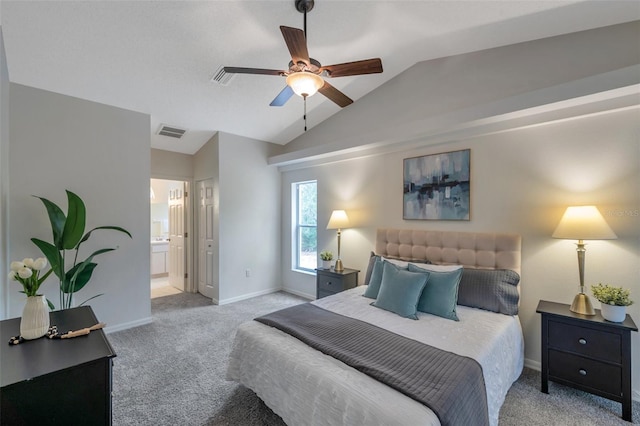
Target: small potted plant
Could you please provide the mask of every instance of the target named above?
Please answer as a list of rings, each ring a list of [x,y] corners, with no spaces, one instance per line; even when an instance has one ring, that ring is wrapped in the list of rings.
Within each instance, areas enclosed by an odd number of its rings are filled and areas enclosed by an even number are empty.
[[[320,252],[320,257],[322,261],[323,269],[330,269],[331,267],[331,261],[333,258],[333,254],[331,251],[325,250]]]
[[[630,298],[630,290],[612,286],[607,284],[598,283],[598,284],[591,287],[592,292],[594,296],[601,304],[601,313],[604,319],[613,322],[623,322],[626,316],[626,306],[630,306],[634,303]]]

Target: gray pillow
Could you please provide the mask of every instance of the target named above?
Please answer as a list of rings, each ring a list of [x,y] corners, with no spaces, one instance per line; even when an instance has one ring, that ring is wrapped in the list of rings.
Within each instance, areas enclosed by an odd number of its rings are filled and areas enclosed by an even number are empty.
[[[458,295],[458,289],[463,270],[462,268],[452,271],[443,272],[426,270],[410,263],[408,266],[409,271],[428,273],[429,278],[420,298],[417,309],[422,312],[428,313],[448,319],[459,321],[456,310]]]
[[[374,259],[372,270],[368,282],[368,286],[363,295],[365,297],[376,299],[378,296],[382,281],[383,273],[383,264],[388,262],[383,261],[379,256],[372,256],[371,259]]]
[[[417,307],[420,297],[429,277],[429,273],[416,273],[401,269],[388,262],[380,262],[383,266],[382,280],[379,293],[377,298],[371,305],[393,312],[403,317],[417,320]]]
[[[518,310],[519,294],[517,289],[520,279],[519,274],[514,271],[505,269],[493,270],[487,270],[467,268],[463,268],[463,272],[458,292],[458,304],[504,314],[509,315],[518,315]]]
[[[369,285],[369,283],[375,262],[378,259],[380,259],[380,256],[376,255],[372,250],[370,253],[370,258],[368,264],[367,270],[365,276],[364,285]]]

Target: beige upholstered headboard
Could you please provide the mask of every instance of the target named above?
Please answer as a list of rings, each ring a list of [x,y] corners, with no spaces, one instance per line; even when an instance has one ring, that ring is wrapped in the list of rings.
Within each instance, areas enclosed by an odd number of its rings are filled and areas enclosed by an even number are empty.
[[[413,230],[382,228],[377,230],[375,253],[384,256],[419,262],[429,261],[434,264],[459,264],[466,267],[482,269],[510,269],[520,274],[521,264],[521,238],[518,234],[484,233]]]

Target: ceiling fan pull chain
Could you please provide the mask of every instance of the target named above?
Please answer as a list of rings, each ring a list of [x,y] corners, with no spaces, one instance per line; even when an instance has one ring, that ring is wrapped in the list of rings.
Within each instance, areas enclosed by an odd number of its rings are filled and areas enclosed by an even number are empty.
[[[304,121],[304,130],[306,133],[307,129],[307,111],[306,107],[307,97],[306,95],[303,95],[304,111],[303,117]]]

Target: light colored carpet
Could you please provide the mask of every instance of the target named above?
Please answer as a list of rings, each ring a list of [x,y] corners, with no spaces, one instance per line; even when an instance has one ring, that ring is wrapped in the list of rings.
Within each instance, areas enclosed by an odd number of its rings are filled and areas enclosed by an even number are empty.
[[[251,391],[225,379],[227,359],[236,326],[253,318],[307,300],[285,293],[279,292],[228,305],[219,306],[211,305],[209,300],[197,294],[185,293],[152,299],[153,324],[109,334],[109,339],[118,355],[114,360],[113,383],[113,425],[200,425],[283,426],[283,422]],[[619,417],[621,410],[620,404],[551,382],[549,395],[539,392],[540,379],[538,372],[526,368],[521,377],[510,389],[500,414],[500,426],[521,425],[533,426],[562,425],[590,426],[611,425],[630,425]],[[633,412],[635,424],[640,424],[640,403],[634,402]]]

